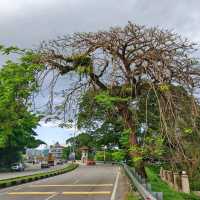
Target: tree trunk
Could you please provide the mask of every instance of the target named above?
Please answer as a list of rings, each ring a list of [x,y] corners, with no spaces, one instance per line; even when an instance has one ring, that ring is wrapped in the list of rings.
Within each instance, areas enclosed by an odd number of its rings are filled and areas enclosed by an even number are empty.
[[[123,119],[125,124],[125,128],[130,129],[131,132],[130,135],[129,139],[130,147],[134,145],[138,145],[136,133],[135,128],[136,128],[135,125],[134,120],[132,116],[132,112],[128,109],[128,105],[121,104],[118,106],[118,110],[121,115]],[[136,166],[135,167],[137,171],[142,177],[146,178],[146,175],[144,162],[142,159],[139,164]],[[132,157],[141,155],[140,154],[140,152],[133,152],[135,153],[130,153],[131,158]]]

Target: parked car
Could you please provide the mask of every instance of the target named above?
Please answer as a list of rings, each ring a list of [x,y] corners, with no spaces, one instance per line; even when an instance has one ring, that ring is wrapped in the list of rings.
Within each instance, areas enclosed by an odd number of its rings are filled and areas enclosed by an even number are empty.
[[[62,165],[63,163],[63,161],[62,160],[58,160],[57,163],[57,165]]]
[[[47,163],[41,163],[41,168],[49,168],[51,166]]]
[[[11,170],[16,171],[24,171],[25,169],[25,165],[22,163],[16,163],[11,166]]]
[[[95,165],[97,163],[93,160],[87,160],[86,165]]]

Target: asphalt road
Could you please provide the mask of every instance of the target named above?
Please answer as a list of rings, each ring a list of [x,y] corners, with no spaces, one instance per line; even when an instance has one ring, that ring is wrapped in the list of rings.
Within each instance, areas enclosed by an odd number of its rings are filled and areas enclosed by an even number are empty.
[[[71,172],[46,179],[41,180],[13,187],[0,190],[0,200],[62,200],[123,200],[125,193],[127,187],[125,182],[124,175],[123,177],[121,171],[118,166],[106,165],[98,165],[96,166],[81,166],[75,170]]]
[[[67,166],[67,164],[63,165],[56,165],[50,168],[46,168],[42,169],[41,168],[40,164],[34,164],[36,165],[30,164],[26,164],[26,166],[25,171],[21,172],[6,172],[0,173],[0,180],[11,178],[17,177],[19,176],[23,176],[35,174],[41,172],[51,171],[57,169],[63,168],[63,167]]]

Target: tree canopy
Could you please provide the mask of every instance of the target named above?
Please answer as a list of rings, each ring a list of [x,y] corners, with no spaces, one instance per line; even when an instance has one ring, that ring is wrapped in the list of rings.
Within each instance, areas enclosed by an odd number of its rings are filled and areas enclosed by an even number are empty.
[[[0,166],[6,166],[20,159],[20,155],[27,147],[32,148],[36,147],[43,143],[42,141],[36,139],[37,133],[33,130],[38,126],[39,117],[30,111],[31,105],[30,99],[33,92],[35,92],[38,88],[37,81],[35,76],[39,69],[38,66],[31,64],[28,60],[33,60],[32,54],[27,52],[21,59],[19,62],[8,61],[4,64],[0,70]],[[4,48],[3,46],[1,47],[2,53],[8,54],[13,51],[20,51],[16,48]]]
[[[150,28],[129,22],[125,27],[115,27],[105,31],[82,33],[75,33],[71,35],[60,37],[54,40],[47,42],[43,42],[38,50],[41,59],[36,63],[46,66],[46,70],[56,71],[58,75],[74,75],[77,79],[76,83],[69,87],[67,85],[63,95],[64,99],[62,110],[66,111],[66,104],[73,100],[79,100],[82,95],[89,91],[94,91],[96,96],[94,98],[97,103],[101,106],[106,113],[116,117],[121,120],[124,127],[124,132],[129,136],[129,150],[135,161],[140,161],[142,164],[145,159],[144,152],[149,152],[144,149],[144,144],[150,144],[151,147],[158,145],[159,149],[164,143],[168,150],[169,158],[171,158],[171,163],[177,166],[175,161],[177,156],[182,159],[181,163],[186,163],[191,166],[192,161],[190,157],[193,154],[186,154],[187,150],[186,146],[190,145],[189,140],[185,140],[190,134],[194,137],[199,138],[199,127],[198,123],[199,113],[199,104],[197,100],[194,96],[194,92],[199,86],[200,71],[198,60],[193,56],[197,46],[188,40],[170,31],[157,28]],[[138,135],[137,130],[143,122],[147,125],[147,136],[141,141],[141,135]],[[161,148],[158,154],[162,152]]]

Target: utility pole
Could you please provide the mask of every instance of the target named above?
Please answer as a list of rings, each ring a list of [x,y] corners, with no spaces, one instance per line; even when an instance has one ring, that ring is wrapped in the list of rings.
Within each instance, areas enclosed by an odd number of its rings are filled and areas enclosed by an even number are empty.
[[[106,161],[106,152],[107,146],[105,144],[104,149],[104,165]]]
[[[76,127],[76,114],[75,116],[74,123],[75,121],[74,126],[75,126],[74,129],[73,142],[73,159],[75,162],[75,141]],[[73,109],[73,113],[75,113],[75,109]]]

